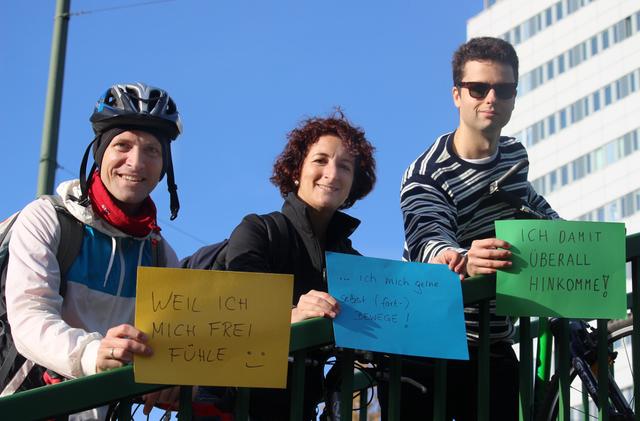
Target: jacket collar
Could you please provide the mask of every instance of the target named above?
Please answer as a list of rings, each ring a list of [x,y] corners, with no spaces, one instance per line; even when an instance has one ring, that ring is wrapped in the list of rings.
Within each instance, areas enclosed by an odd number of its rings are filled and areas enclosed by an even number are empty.
[[[309,215],[309,206],[299,198],[294,192],[290,192],[285,199],[282,209],[282,213],[289,219],[298,231],[313,235],[313,231],[311,225]],[[349,237],[356,229],[361,224],[359,220],[337,210],[329,223],[327,235],[327,249],[335,242]]]

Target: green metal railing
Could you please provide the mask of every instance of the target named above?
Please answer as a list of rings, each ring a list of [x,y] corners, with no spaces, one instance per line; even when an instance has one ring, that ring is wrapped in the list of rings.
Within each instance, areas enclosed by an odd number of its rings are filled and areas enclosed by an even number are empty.
[[[118,415],[120,419],[130,419],[133,398],[166,387],[162,385],[136,384],[134,380],[132,366],[127,367],[20,393],[0,399],[0,412],[2,418],[27,420],[32,419],[53,418],[114,402],[120,402]],[[290,353],[293,357],[291,389],[292,393],[290,419],[295,420],[302,419],[306,359],[310,351],[333,343],[332,322],[326,319],[312,319],[291,325]],[[489,420],[489,301],[495,297],[495,278],[477,277],[464,280],[462,288],[464,305],[480,303],[480,339],[478,357],[479,361],[478,420]],[[537,326],[527,318],[521,318],[519,330],[521,370],[520,377],[520,420],[532,420],[534,400],[533,363],[533,339],[537,333]],[[372,386],[371,379],[353,369],[354,353],[348,349],[341,352],[341,419],[352,419],[353,391],[363,391]],[[388,357],[389,381],[389,396],[388,421],[400,420],[400,386],[401,356],[393,355]],[[446,360],[435,360],[435,377],[432,389],[436,397],[433,414],[425,414],[424,419],[444,420],[446,407]],[[640,246],[640,235],[627,236],[627,259],[632,265],[633,292],[629,297],[629,308],[636,309],[640,301],[636,286],[639,278]],[[565,372],[564,392],[560,395],[566,408],[561,413],[561,419],[568,419],[568,350],[568,334],[559,339],[560,366]],[[250,389],[239,389],[236,401],[236,420],[247,420]],[[185,387],[181,396],[180,419],[190,420],[191,416],[191,387]],[[640,372],[640,361],[635,350],[640,349],[637,322],[635,318],[632,338],[633,350],[633,372]],[[606,367],[606,321],[598,320],[598,327],[604,326],[604,340],[598,350],[599,360]],[[366,409],[367,393],[362,393],[360,400],[360,420],[366,419]],[[606,370],[600,370],[602,375],[599,379],[601,386],[607,385]],[[637,402],[640,395],[640,386],[634,382],[634,397]],[[606,410],[600,410],[599,419],[608,420]],[[599,388],[606,393],[606,387]]]

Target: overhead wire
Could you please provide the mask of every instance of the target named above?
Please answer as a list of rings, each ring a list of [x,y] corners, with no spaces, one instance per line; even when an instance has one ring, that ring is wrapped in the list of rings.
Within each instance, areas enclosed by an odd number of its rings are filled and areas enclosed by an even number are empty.
[[[71,12],[67,14],[68,17],[75,16],[79,16],[91,14],[130,8],[137,7],[145,6],[155,4],[171,2],[178,1],[176,0],[155,0],[127,5],[100,8],[89,10],[82,10],[75,12]]]

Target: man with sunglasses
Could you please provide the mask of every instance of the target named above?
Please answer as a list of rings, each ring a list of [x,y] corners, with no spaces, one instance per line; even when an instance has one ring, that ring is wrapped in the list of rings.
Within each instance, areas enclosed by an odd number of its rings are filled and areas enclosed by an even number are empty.
[[[453,57],[453,101],[459,112],[459,124],[455,131],[440,136],[406,171],[402,179],[401,200],[405,231],[404,259],[412,261],[446,264],[462,278],[483,274],[495,274],[497,270],[511,266],[509,244],[495,237],[494,220],[514,218],[515,211],[511,206],[488,194],[490,184],[527,156],[525,148],[517,139],[501,136],[501,130],[509,121],[514,107],[518,76],[518,57],[513,47],[502,39],[483,37],[472,39],[458,48]],[[510,318],[495,315],[495,302],[491,301],[491,317],[490,420],[512,420],[518,417],[518,361],[511,347],[514,327]],[[449,361],[447,384],[447,419],[465,420],[477,418],[477,380],[478,306],[465,308],[465,318],[469,343],[470,362]],[[531,207],[553,218],[558,217],[542,196],[538,195],[527,181],[527,167],[511,177],[501,188],[519,197]],[[402,388],[402,419],[408,419],[416,414],[432,410],[433,395],[426,397],[414,388]],[[410,361],[403,365],[408,376],[421,379],[429,384],[433,369],[422,361]]]

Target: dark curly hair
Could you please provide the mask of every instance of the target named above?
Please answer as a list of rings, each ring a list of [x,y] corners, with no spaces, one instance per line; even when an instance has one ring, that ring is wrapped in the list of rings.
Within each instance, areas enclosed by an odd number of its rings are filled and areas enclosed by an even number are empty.
[[[336,136],[343,141],[346,148],[355,158],[355,172],[350,194],[339,209],[345,209],[350,207],[358,200],[366,196],[373,188],[376,181],[374,152],[375,148],[370,144],[361,128],[352,126],[339,108],[327,118],[314,117],[304,120],[287,135],[288,141],[283,151],[276,159],[273,169],[273,174],[270,179],[272,183],[278,187],[282,196],[286,197],[288,193],[297,191],[297,187],[293,182],[299,178],[304,160],[311,146],[317,142],[321,136],[328,135]]]
[[[453,56],[452,60],[453,82],[454,86],[458,86],[462,80],[465,64],[469,61],[491,61],[501,63],[512,67],[514,76],[516,83],[518,80],[518,73],[519,61],[515,50],[511,44],[501,39],[492,37],[480,37],[471,39],[456,50]]]

